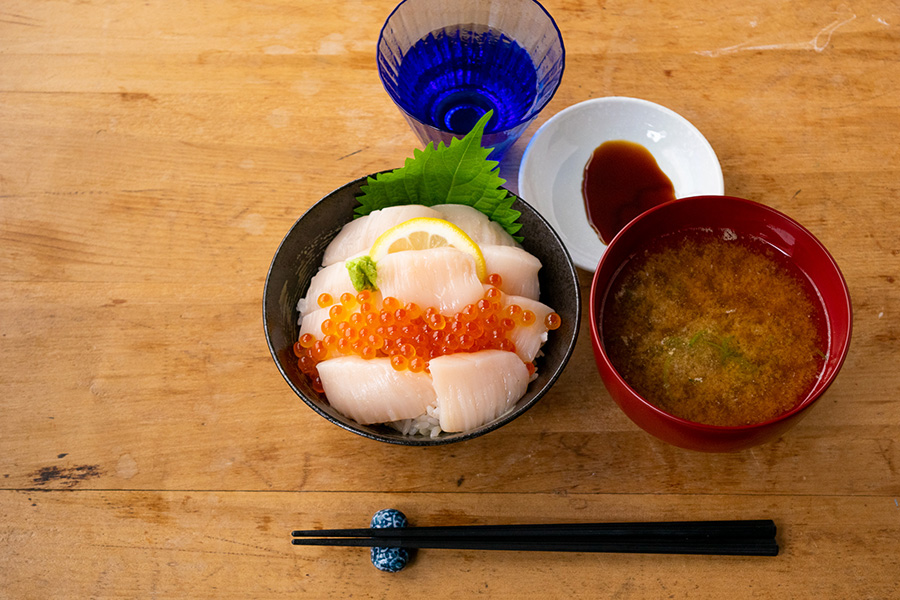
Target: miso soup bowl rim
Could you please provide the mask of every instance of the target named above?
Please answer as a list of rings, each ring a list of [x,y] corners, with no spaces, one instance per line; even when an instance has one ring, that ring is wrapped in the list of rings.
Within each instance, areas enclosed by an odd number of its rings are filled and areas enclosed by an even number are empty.
[[[597,361],[602,361],[619,386],[628,392],[630,398],[659,419],[672,425],[702,433],[726,434],[730,432],[739,433],[765,429],[794,418],[814,404],[830,386],[840,371],[848,353],[852,331],[852,309],[848,286],[839,266],[829,251],[809,230],[789,216],[764,204],[747,199],[730,196],[694,196],[674,200],[647,210],[623,227],[608,245],[608,249],[622,244],[621,239],[627,237],[632,229],[639,226],[642,220],[652,217],[655,212],[673,210],[677,205],[711,199],[724,202],[749,205],[777,220],[788,223],[805,235],[807,239],[830,264],[841,283],[842,299],[848,316],[846,338],[840,347],[834,349],[838,359],[805,395],[803,400],[791,409],[765,421],[744,425],[732,426],[707,424],[689,420],[661,409],[647,400],[624,379],[613,365],[606,352],[598,325],[598,315],[604,304],[609,288],[623,264],[618,265],[602,290],[598,290],[599,280],[605,263],[612,260],[613,252],[608,251],[602,256],[594,275],[590,290],[589,303],[590,332]],[[672,233],[686,229],[682,227],[672,228]],[[739,224],[734,228],[740,230]],[[604,377],[604,384],[608,386]]]

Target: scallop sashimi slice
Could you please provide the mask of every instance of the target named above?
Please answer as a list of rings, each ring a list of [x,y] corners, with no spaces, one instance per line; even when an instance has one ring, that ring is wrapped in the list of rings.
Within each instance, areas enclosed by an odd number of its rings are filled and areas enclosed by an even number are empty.
[[[382,423],[404,419],[414,418],[426,413],[427,407],[435,401],[435,393],[430,376],[424,372],[398,371],[392,367],[388,358],[363,359],[358,356],[343,356],[318,363],[317,367],[327,400],[336,410],[362,424]]]
[[[529,380],[529,373],[521,359],[515,353],[496,350],[483,350],[478,352],[449,354],[431,359],[429,366],[439,409],[439,421],[441,429],[449,432],[468,431],[493,420],[510,410],[526,391]]]
[[[434,209],[421,205],[401,205],[374,211],[367,215],[355,219],[346,224],[343,228],[327,247],[323,259],[323,265],[330,265],[368,251],[376,239],[387,230],[410,219],[423,217],[442,218],[441,214]]]
[[[347,292],[357,294],[346,267],[345,262],[341,261],[320,269],[311,280],[305,296],[298,303],[297,307],[302,316],[319,308],[317,301],[321,293],[329,293],[336,302],[341,294]]]
[[[507,334],[509,338],[515,345],[516,353],[522,361],[529,362],[534,361],[541,347],[548,340],[548,329],[546,323],[546,318],[554,309],[538,301],[520,296],[504,295],[500,298],[504,307],[515,304],[523,309],[532,311],[535,315],[535,321],[530,325],[523,325],[518,323],[514,329]]]
[[[432,207],[441,214],[442,218],[452,223],[461,229],[479,245],[493,245],[516,246],[515,239],[498,223],[493,221],[480,211],[470,206],[458,204],[443,204]]]
[[[478,277],[475,260],[468,254],[454,248],[445,247],[425,250],[409,250],[385,255],[377,263],[377,286],[383,297],[394,297],[404,302],[414,302],[424,309],[433,307],[446,316],[456,313],[468,304],[477,302],[482,296],[484,288]]]
[[[489,274],[497,274],[501,276],[500,290],[507,294],[526,297],[536,301],[539,297],[540,291],[538,272],[542,265],[539,259],[521,248],[513,246],[482,245],[481,249],[486,265],[486,269]]]
[[[320,339],[323,337],[321,326],[324,321],[329,318],[329,312],[330,308],[318,308],[315,310],[310,311],[302,315],[298,337],[308,333]]]

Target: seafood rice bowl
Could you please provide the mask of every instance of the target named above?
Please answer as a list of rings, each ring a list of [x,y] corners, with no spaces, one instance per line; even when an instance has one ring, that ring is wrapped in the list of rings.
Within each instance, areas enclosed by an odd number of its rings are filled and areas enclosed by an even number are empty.
[[[367,177],[343,186],[317,203],[293,225],[276,253],[267,278],[264,299],[264,322],[268,344],[279,370],[296,393],[319,414],[344,428],[374,440],[407,445],[435,445],[470,439],[500,427],[523,413],[550,389],[573,351],[580,318],[580,292],[573,264],[560,239],[541,216],[522,200],[514,197],[512,206],[521,213],[521,242],[478,211],[464,205],[400,206],[378,210],[361,217],[353,214]],[[376,274],[365,280],[374,263]]]

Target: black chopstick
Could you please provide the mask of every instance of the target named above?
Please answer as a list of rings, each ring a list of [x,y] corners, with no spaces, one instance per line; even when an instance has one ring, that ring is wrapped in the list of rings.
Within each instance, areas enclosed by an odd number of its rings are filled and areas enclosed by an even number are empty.
[[[774,539],[766,540],[751,539],[734,541],[712,541],[665,539],[642,541],[606,541],[602,542],[580,541],[567,541],[488,539],[477,539],[471,540],[457,539],[347,538],[296,538],[291,541],[295,545],[403,548],[526,551],[602,553],[692,554],[701,555],[766,556],[777,556],[779,548]]]
[[[772,520],[732,520],[725,521],[640,522],[634,523],[577,523],[447,526],[305,530],[292,531],[292,537],[332,537],[345,538],[374,537],[378,538],[395,537],[407,539],[421,538],[470,539],[505,537],[529,537],[540,536],[546,539],[580,537],[599,538],[647,537],[714,538],[775,538],[776,526]]]
[[[506,525],[298,530],[292,532],[294,545],[491,550],[681,554],[776,556],[779,549],[775,539],[776,527],[772,520],[745,520],[738,521],[647,522],[643,523],[585,523]]]

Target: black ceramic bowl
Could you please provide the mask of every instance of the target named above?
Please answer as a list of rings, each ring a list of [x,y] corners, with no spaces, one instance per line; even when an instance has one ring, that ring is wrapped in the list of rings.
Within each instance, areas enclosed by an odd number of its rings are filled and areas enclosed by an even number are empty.
[[[437,437],[405,435],[387,425],[362,425],[334,410],[323,395],[314,391],[308,379],[298,369],[292,349],[299,332],[297,302],[305,293],[311,279],[320,267],[325,248],[343,226],[352,219],[361,187],[367,180],[363,177],[338,188],[311,207],[290,229],[276,251],[266,279],[263,300],[263,322],[268,345],[277,367],[294,392],[312,409],[336,425],[365,437],[383,442],[414,446],[438,445],[474,438],[503,426],[522,414],[539,400],[557,380],[574,349],[581,312],[580,290],[574,265],[560,238],[538,212],[518,197],[512,206],[521,213],[523,248],[537,257],[543,266],[539,273],[541,301],[554,309],[562,318],[562,327],[549,333],[549,339],[542,349],[544,355],[536,360],[538,376],[512,410],[475,430],[459,433],[442,433]]]

